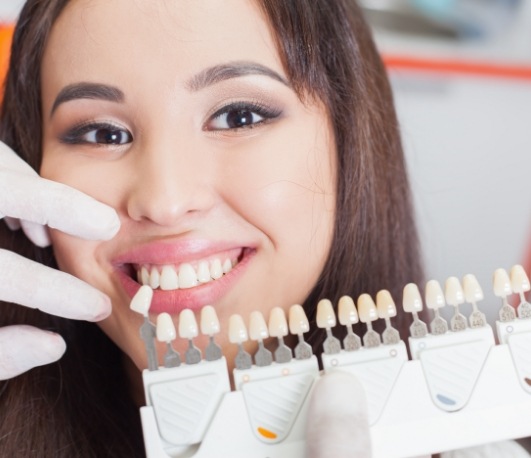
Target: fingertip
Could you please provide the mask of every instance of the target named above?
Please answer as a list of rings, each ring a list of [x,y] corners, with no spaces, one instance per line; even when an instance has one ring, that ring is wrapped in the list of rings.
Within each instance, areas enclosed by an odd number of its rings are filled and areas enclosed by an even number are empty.
[[[51,244],[51,241],[48,233],[47,228],[37,223],[32,222],[23,220],[22,219],[21,224],[22,228],[25,234],[32,242],[32,243],[41,248],[45,248]]]
[[[108,317],[112,312],[112,306],[110,298],[100,292],[99,296],[100,296],[98,301],[95,305],[91,310],[92,314],[86,321],[98,322]]]

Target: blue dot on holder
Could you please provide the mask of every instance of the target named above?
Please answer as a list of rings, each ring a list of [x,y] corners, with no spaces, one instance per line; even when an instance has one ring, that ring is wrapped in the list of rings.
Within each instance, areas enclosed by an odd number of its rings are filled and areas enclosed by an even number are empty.
[[[449,405],[455,405],[456,403],[456,401],[441,394],[437,394],[436,396],[438,400],[444,404]]]

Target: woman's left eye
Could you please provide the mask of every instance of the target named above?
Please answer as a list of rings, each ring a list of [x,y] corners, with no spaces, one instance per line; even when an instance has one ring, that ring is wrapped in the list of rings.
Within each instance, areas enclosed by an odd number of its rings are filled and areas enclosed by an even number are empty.
[[[104,123],[96,124],[92,123],[75,127],[64,135],[62,139],[63,142],[71,144],[85,144],[108,145],[121,145],[131,143],[133,139],[131,133],[126,129],[112,124]]]
[[[278,117],[281,113],[280,111],[266,107],[247,103],[236,103],[222,108],[212,115],[206,126],[205,130],[215,131],[230,130],[238,130],[253,127]]]

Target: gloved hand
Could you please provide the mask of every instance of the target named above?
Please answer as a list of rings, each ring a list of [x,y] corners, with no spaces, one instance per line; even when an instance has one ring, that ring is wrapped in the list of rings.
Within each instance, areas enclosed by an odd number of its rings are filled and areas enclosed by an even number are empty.
[[[33,243],[42,247],[51,244],[45,225],[88,240],[108,240],[118,232],[120,225],[119,218],[113,209],[72,188],[42,178],[7,146],[0,142],[0,219],[5,217],[5,221],[11,229],[21,228]],[[110,315],[111,305],[108,297],[89,285],[70,275],[31,261],[9,251],[0,249],[0,300],[11,302],[42,310],[48,313],[68,318],[98,321]],[[61,357],[65,350],[65,342],[57,334],[27,326],[14,325],[0,328],[0,380],[11,378],[34,367],[55,361]]]
[[[372,454],[368,418],[367,403],[362,385],[354,376],[345,372],[336,371],[322,376],[316,383],[309,405],[306,436],[307,442],[307,458],[371,458]]]

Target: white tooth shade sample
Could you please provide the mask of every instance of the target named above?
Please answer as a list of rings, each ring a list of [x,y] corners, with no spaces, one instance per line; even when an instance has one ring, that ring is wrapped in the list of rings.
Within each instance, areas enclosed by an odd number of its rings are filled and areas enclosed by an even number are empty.
[[[450,277],[446,280],[445,287],[445,296],[447,304],[451,305],[455,307],[465,302],[464,293],[458,278],[456,277]]]
[[[156,330],[156,336],[158,341],[167,343],[173,341],[176,337],[176,330],[173,322],[170,315],[164,312],[158,315],[157,319]]]
[[[244,322],[242,316],[238,314],[235,314],[230,317],[229,322],[229,339],[231,343],[240,344],[248,340],[248,335],[246,327]]]
[[[509,276],[504,268],[499,268],[495,270],[493,278],[493,287],[494,293],[497,297],[504,298],[512,294],[513,293]]]
[[[193,339],[199,335],[198,328],[194,313],[189,309],[185,309],[180,312],[179,318],[179,336],[184,339]]]
[[[296,335],[300,335],[309,331],[309,322],[302,306],[298,304],[292,305],[289,310],[289,327],[291,334]]]
[[[271,337],[279,338],[288,335],[288,326],[284,310],[279,307],[275,307],[270,311],[269,324],[269,333]]]
[[[257,341],[261,341],[268,338],[269,334],[267,325],[262,313],[258,311],[253,311],[250,316],[249,323],[249,332],[251,340]]]
[[[318,327],[324,329],[330,329],[336,325],[336,318],[331,301],[327,299],[323,299],[318,302],[317,309],[317,314],[316,319]]]
[[[130,309],[142,315],[147,316],[151,303],[153,295],[153,291],[151,287],[147,285],[142,285],[132,299],[130,305]]]
[[[359,322],[359,318],[357,310],[353,300],[350,296],[343,296],[339,299],[338,306],[338,319],[341,325],[346,326],[355,324]]]
[[[391,318],[396,316],[397,312],[396,306],[389,291],[385,290],[380,290],[377,294],[376,298],[377,310],[379,318]]]
[[[529,279],[525,271],[521,265],[516,265],[511,268],[510,273],[510,277],[512,289],[514,293],[523,293],[529,291],[531,288]]]
[[[203,335],[212,336],[220,332],[220,324],[215,310],[213,306],[207,305],[202,308],[200,318],[200,322],[201,332]]]
[[[468,303],[474,303],[483,300],[484,297],[482,289],[476,277],[472,274],[468,274],[464,276],[462,281],[465,298]]]
[[[357,308],[360,320],[364,323],[369,323],[378,319],[378,312],[375,304],[372,298],[369,294],[361,294],[358,299],[357,304]]]
[[[422,311],[423,305],[421,295],[417,285],[413,283],[409,283],[404,287],[403,292],[403,307],[404,311],[409,313],[418,312]]]
[[[427,308],[434,310],[440,309],[446,305],[444,294],[441,287],[439,282],[436,280],[431,280],[427,282],[425,292],[425,300]]]

